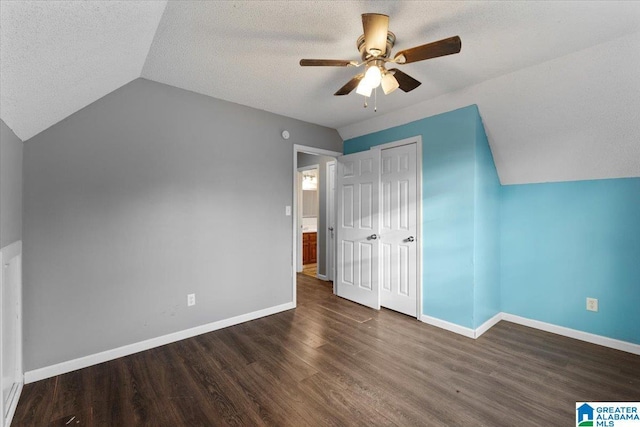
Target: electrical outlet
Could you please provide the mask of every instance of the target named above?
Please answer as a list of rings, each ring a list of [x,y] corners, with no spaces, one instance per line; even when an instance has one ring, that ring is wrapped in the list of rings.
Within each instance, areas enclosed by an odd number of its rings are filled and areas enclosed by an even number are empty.
[[[192,306],[196,304],[195,295],[196,294],[188,294],[187,297],[187,304],[188,306]]]
[[[589,312],[590,311],[598,312],[598,299],[595,298],[591,298],[587,297],[586,300],[586,308]]]

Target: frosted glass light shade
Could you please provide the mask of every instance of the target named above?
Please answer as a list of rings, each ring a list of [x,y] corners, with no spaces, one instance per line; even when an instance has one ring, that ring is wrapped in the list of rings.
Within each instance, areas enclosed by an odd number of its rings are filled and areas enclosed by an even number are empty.
[[[382,78],[381,82],[382,88],[385,94],[386,95],[392,92],[398,88],[399,88],[399,84],[396,78],[390,73],[385,73],[385,74]]]
[[[366,84],[372,88],[375,88],[379,86],[382,78],[381,71],[378,66],[370,66],[366,72],[363,80]]]
[[[363,79],[359,84],[357,87],[356,92],[357,94],[362,95],[366,97],[370,97],[373,89],[373,87],[367,84],[367,82]]]

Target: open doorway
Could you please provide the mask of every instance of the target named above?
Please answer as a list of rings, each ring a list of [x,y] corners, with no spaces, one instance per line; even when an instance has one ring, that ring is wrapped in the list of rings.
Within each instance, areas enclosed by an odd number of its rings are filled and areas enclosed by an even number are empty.
[[[335,235],[334,231],[335,211],[335,167],[336,157],[342,153],[309,147],[294,145],[294,173],[293,210],[294,214],[293,229],[294,248],[292,257],[293,275],[293,291],[294,303],[297,299],[297,285],[298,275],[319,279],[324,282],[332,282],[335,274]]]
[[[319,164],[305,165],[309,161],[317,161],[316,156],[304,153],[298,153],[298,173],[300,176],[298,180],[302,189],[297,211],[299,223],[300,235],[298,238],[300,250],[298,254],[298,271],[305,275],[312,277],[318,277],[318,249],[320,241],[317,237],[318,233],[320,214],[319,210],[320,198],[319,191],[320,187],[319,183],[320,177],[319,168]]]

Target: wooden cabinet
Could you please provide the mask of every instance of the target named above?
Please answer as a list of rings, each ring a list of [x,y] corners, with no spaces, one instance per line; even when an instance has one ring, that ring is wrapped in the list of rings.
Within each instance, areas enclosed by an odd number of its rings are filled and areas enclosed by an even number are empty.
[[[303,233],[302,251],[303,255],[303,264],[311,264],[317,262],[317,232],[309,232],[307,233]]]
[[[317,233],[313,232],[315,233],[309,233],[310,235],[309,240],[310,252],[310,256],[309,263],[316,263],[317,261]]]

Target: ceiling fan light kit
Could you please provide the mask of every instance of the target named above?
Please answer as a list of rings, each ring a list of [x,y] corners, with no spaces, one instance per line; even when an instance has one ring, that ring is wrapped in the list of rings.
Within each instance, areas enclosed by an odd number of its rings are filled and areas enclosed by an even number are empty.
[[[415,79],[395,68],[387,70],[384,64],[389,63],[401,65],[458,53],[461,51],[461,38],[457,36],[418,46],[398,52],[391,60],[390,54],[396,40],[395,34],[388,30],[389,17],[383,14],[367,13],[362,15],[362,21],[364,33],[357,40],[356,45],[361,55],[362,62],[347,60],[313,59],[301,59],[300,66],[352,66],[359,67],[364,65],[366,71],[355,76],[333,95],[338,96],[346,95],[356,89],[356,93],[368,98],[377,87],[381,86],[385,96],[399,88],[406,93],[418,87],[421,83]]]
[[[384,94],[387,95],[399,88],[399,83],[395,77],[391,73],[387,72],[383,75],[381,83]]]
[[[368,67],[364,78],[360,84],[366,84],[374,88],[379,86],[382,78],[382,74],[380,68],[376,65],[372,65]]]
[[[360,82],[357,87],[356,91],[357,93],[366,97],[370,97],[372,90],[380,86],[382,78],[382,73],[380,69],[377,65],[370,65],[365,73],[364,78]]]
[[[370,97],[373,90],[373,87],[362,82],[359,83],[356,89],[356,93],[363,96],[368,97]]]

